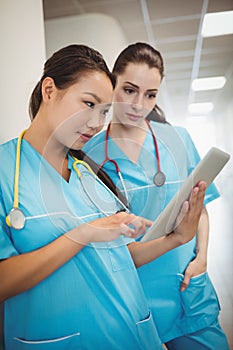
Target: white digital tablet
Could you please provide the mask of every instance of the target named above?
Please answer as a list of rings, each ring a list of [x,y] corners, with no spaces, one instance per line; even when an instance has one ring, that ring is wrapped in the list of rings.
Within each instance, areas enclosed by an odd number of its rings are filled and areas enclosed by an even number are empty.
[[[166,235],[170,233],[174,230],[177,217],[180,211],[180,209],[184,201],[188,200],[190,194],[193,187],[201,180],[205,181],[208,187],[226,164],[230,158],[229,154],[217,148],[213,147],[208,152],[184,182],[180,189],[161,213],[151,226],[143,237],[141,241],[143,242],[158,238],[162,236]]]

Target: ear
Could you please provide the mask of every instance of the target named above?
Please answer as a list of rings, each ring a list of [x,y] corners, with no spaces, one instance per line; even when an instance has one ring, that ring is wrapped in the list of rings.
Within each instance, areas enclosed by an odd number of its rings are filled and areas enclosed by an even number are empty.
[[[41,89],[43,101],[46,103],[47,102],[51,99],[53,93],[55,92],[56,88],[55,84],[53,79],[49,77],[47,77],[43,80],[42,84],[42,88]]]

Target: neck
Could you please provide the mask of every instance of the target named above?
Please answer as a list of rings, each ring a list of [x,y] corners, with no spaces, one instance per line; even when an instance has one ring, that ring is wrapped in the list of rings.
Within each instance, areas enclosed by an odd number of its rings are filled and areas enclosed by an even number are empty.
[[[148,129],[148,127],[144,119],[140,124],[136,125],[126,125],[121,122],[117,121],[113,119],[110,125],[109,134],[113,139],[119,138],[124,141],[126,141],[129,139],[136,142],[140,142],[140,140],[144,139]]]
[[[68,163],[67,159],[67,155],[68,149],[54,138],[46,125],[42,123],[38,120],[34,119],[31,125],[26,132],[24,136],[25,140],[27,140],[36,151],[41,154],[43,158],[47,160],[55,169],[62,176],[68,181],[69,176],[69,172],[67,168]]]
[[[109,135],[114,141],[118,146],[126,155],[132,162],[137,163],[138,159],[140,155],[143,144],[147,133],[148,127],[144,119],[140,125],[125,125],[119,122],[114,122],[114,118],[113,121],[110,125],[109,130]]]

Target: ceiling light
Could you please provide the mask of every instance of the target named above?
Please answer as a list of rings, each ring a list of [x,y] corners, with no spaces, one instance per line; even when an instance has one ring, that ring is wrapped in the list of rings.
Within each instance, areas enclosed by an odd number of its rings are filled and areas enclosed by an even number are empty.
[[[204,78],[194,79],[192,83],[192,88],[195,92],[196,91],[213,90],[222,88],[225,85],[226,79],[224,76],[220,76],[218,77],[214,77]]]
[[[188,106],[188,110],[190,114],[200,115],[204,115],[207,114],[212,111],[214,107],[213,103],[209,102],[204,102],[206,103],[193,103]]]
[[[209,13],[204,16],[204,19],[202,29],[202,36],[205,37],[209,37],[222,35],[231,34],[233,33],[233,11],[225,11],[223,12]]]

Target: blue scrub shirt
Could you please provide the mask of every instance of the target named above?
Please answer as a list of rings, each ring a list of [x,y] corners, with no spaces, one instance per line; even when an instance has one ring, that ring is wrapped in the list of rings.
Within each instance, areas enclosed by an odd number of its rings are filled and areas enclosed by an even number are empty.
[[[159,339],[133,261],[126,245],[133,240],[121,237],[115,241],[109,242],[92,243],[86,246],[75,256],[57,270],[34,287],[5,301],[4,306],[4,324],[5,346],[6,350],[38,349],[39,350],[92,349],[96,348],[110,350],[124,349],[141,350],[161,349],[161,343]],[[96,194],[95,203],[91,202],[72,167],[73,159],[69,156],[69,166],[71,173],[69,182],[65,181],[41,156],[26,140],[22,140],[21,153],[19,187],[19,205],[26,217],[25,227],[21,230],[16,230],[7,226],[5,222],[6,217],[13,205],[13,192],[16,146],[16,138],[0,146],[0,198],[1,202],[0,211],[0,259],[6,259],[13,256],[33,251],[48,244],[68,231],[81,224],[103,216],[100,208],[116,211],[118,208],[113,199],[100,183],[94,181],[95,193],[101,193],[101,201]],[[81,169],[83,176],[87,170]]]
[[[141,280],[161,339],[165,342],[185,334],[194,332],[207,326],[214,322],[218,316],[219,310],[219,302],[215,291],[207,273],[192,278],[189,287],[183,292],[179,291],[184,272],[189,262],[195,258],[196,238],[189,242],[171,251],[151,262],[139,268],[138,272]],[[166,183],[160,187],[155,186],[153,180],[154,176],[157,171],[157,164],[153,139],[150,131],[148,131],[142,148],[137,163],[132,162],[110,137],[108,143],[108,157],[115,159],[121,171],[128,194],[131,211],[135,214],[154,220],[167,205],[187,177],[199,162],[200,157],[192,140],[186,129],[156,122],[151,122],[158,144],[161,166],[161,170],[166,174]],[[103,131],[88,142],[83,149],[90,157],[95,156],[95,161],[100,165],[105,158],[104,147],[106,133]],[[123,189],[115,168],[112,163],[108,162],[102,167],[124,194]],[[214,184],[211,184],[206,191],[205,204],[220,196]]]

